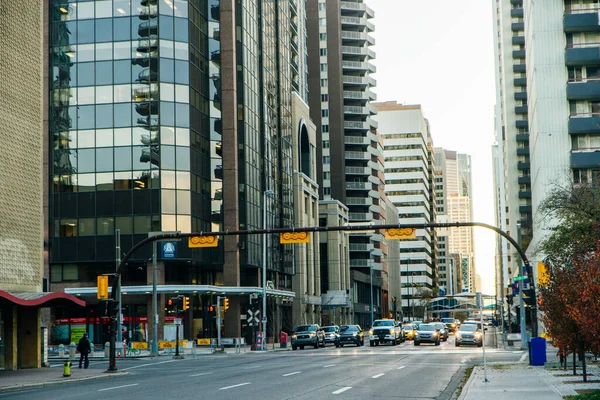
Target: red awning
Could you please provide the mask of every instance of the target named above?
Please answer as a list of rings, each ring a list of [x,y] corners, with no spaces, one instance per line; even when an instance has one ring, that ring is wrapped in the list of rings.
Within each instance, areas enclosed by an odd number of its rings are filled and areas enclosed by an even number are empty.
[[[29,307],[42,307],[65,306],[70,306],[75,305],[85,307],[86,302],[72,295],[62,292],[11,292],[0,290],[0,302],[7,301],[17,305]]]

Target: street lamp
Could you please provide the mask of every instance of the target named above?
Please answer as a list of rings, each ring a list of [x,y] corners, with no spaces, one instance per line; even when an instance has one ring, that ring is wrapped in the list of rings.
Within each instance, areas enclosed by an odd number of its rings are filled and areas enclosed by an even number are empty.
[[[264,338],[263,349],[266,350],[267,336],[267,313],[266,290],[267,282],[266,278],[267,268],[267,237],[266,233],[263,237],[263,259],[262,284],[263,288],[262,311],[262,326],[264,333]],[[267,219],[267,195],[274,195],[274,190],[265,190],[263,194],[263,229],[266,229]]]
[[[370,249],[369,259],[370,261],[370,312],[371,326],[373,326],[374,316],[373,294],[373,253],[375,249]]]

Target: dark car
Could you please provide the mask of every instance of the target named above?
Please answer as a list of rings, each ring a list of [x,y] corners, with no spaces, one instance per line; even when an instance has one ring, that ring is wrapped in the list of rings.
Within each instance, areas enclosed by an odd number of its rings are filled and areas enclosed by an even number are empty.
[[[418,346],[422,343],[433,343],[437,346],[441,345],[440,344],[440,334],[439,330],[434,323],[421,323],[415,335],[414,340],[414,345]]]
[[[449,332],[455,332],[455,331],[458,327],[457,320],[453,318],[443,318],[442,317],[441,322],[445,324],[446,327]]]
[[[324,347],[325,345],[325,340],[323,331],[320,329],[319,325],[312,324],[310,325],[301,325],[296,327],[293,332],[291,340],[292,346],[292,350],[296,350],[298,348],[303,349],[305,345],[308,346],[313,346],[316,350],[319,346]]]
[[[481,347],[483,343],[483,336],[482,331],[479,324],[470,324],[464,323],[455,334],[455,346],[458,347],[469,344],[476,345],[479,347]]]
[[[330,344],[336,344],[338,341],[340,329],[340,327],[336,325],[331,325],[333,326],[326,326],[321,328],[324,334],[324,337],[325,345]]]
[[[447,329],[445,324],[440,322],[436,322],[435,324],[434,322],[435,327],[439,330],[440,335],[440,339],[444,341],[447,341],[449,336],[449,330]]]
[[[340,329],[338,337],[338,341],[336,343],[336,347],[342,347],[346,344],[353,344],[357,346],[364,346],[364,332],[362,328],[358,325],[342,325]]]

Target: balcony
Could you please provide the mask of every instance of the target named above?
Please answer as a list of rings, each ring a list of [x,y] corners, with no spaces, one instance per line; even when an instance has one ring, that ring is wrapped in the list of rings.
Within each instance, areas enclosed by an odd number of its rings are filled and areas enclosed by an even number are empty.
[[[350,262],[350,267],[370,267],[371,265],[371,260],[369,259],[351,259]]]
[[[527,133],[516,134],[516,140],[519,141],[524,142],[528,142],[529,140],[529,134]]]
[[[519,212],[522,214],[527,214],[532,212],[532,206],[528,205],[521,205],[523,206],[519,206]]]
[[[373,219],[373,214],[371,213],[349,213],[349,220],[352,221],[372,221]],[[364,251],[368,251],[367,246],[369,245],[365,244],[363,245],[361,244],[350,244],[350,251]],[[353,250],[352,246],[364,246],[364,249],[356,249],[356,248]]]
[[[512,53],[513,60],[514,59],[525,59],[526,57],[526,51],[524,50],[514,50]]]
[[[529,147],[523,147],[521,148],[517,148],[517,155],[528,155],[530,154],[530,150]]]
[[[373,185],[369,182],[346,182],[345,187],[346,185],[346,189],[355,190],[371,190]]]
[[[521,87],[526,87],[527,85],[527,79],[525,78],[514,78],[513,82],[514,86]]]
[[[567,86],[567,100],[596,100],[600,98],[600,80],[586,80],[588,81],[573,82],[569,82]]]
[[[345,136],[344,139],[344,143],[347,144],[370,145],[371,141],[372,140],[365,136]]]
[[[596,134],[600,133],[600,114],[586,113],[580,114],[571,114],[568,125],[568,130],[569,134]]]
[[[369,70],[369,63],[365,61],[343,61],[342,64],[343,70],[352,70],[365,71]]]
[[[600,149],[596,148],[591,149],[584,149],[587,151],[572,150],[571,155],[571,168],[597,168],[600,163]]]
[[[518,197],[521,199],[531,199],[531,191],[519,191]]]
[[[346,200],[346,205],[350,206],[355,205],[365,205],[367,206],[372,205],[372,199],[368,197],[347,197]]]
[[[341,38],[347,40],[358,41],[367,42],[372,45],[376,44],[375,43],[375,39],[366,32],[362,31],[358,32],[356,31],[342,31],[341,34]]]
[[[369,79],[368,77],[350,76],[343,76],[343,83],[346,84],[354,85],[367,86],[369,83]]]
[[[367,152],[346,151],[344,154],[345,158],[345,159],[362,160],[370,160],[371,158],[370,154]]]
[[[526,115],[528,112],[528,106],[515,106],[515,113],[518,114]]]
[[[366,11],[366,5],[363,3],[350,2],[346,1],[341,1],[341,8],[342,10],[361,11]]]
[[[367,92],[365,91],[343,91],[343,95],[344,99],[361,100],[369,100],[369,96]]]
[[[138,35],[141,37],[145,37],[156,36],[158,33],[158,21],[154,20],[147,20],[149,21],[142,22],[138,27]]]
[[[531,184],[531,177],[529,176],[519,176],[518,179],[518,183],[521,184]]]
[[[512,44],[515,45],[524,45],[525,43],[525,37],[523,36],[513,36],[511,40]]]
[[[600,8],[596,6],[597,7],[590,6],[587,8],[566,10],[563,21],[563,26],[564,32],[568,33],[585,32],[600,31],[600,25],[599,14]]]
[[[510,12],[511,17],[522,17],[524,16],[524,12],[523,8],[512,8]]]
[[[520,31],[524,30],[524,22],[515,22],[517,23],[512,23],[511,26],[512,31]]]
[[[370,130],[371,128],[369,124],[370,123],[358,121],[345,121],[344,124],[344,129],[347,130]]]
[[[514,95],[514,99],[517,100],[527,100],[527,92],[525,91],[521,91],[523,92],[515,92]]]
[[[528,128],[528,120],[516,120],[515,122],[515,126],[518,128]]]
[[[361,115],[366,116],[370,115],[370,112],[368,107],[354,106],[344,106],[344,114],[355,115]]]
[[[600,65],[600,43],[590,43],[588,44],[581,44],[573,45],[566,49],[565,60],[567,66],[584,66]]]
[[[367,47],[351,46],[342,46],[342,54],[348,55],[352,55],[365,56],[369,55],[369,50]]]
[[[524,63],[520,64],[514,64],[513,67],[513,72],[515,73],[522,72],[526,72],[526,64]]]
[[[510,0],[511,5],[515,6],[519,6],[522,7],[523,1],[524,0]]]
[[[518,162],[518,166],[517,164],[518,170],[529,170],[530,168],[530,163],[528,162]]]
[[[345,173],[351,175],[365,175],[370,176],[372,173],[372,169],[368,167],[356,167],[349,166],[345,167]]]

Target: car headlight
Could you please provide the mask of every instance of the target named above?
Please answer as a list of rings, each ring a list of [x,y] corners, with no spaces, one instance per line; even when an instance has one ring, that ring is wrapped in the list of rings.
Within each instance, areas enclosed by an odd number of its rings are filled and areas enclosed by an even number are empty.
[[[389,333],[392,334],[394,334],[395,330],[393,329],[389,329]]]
[[[309,333],[310,337],[314,337],[315,335],[315,333],[313,332],[311,332]]]
[[[370,329],[369,332],[370,335],[373,335],[374,333],[373,329]]]
[[[434,332],[433,335],[434,336],[438,336],[438,332]]]
[[[297,334],[295,332],[293,335],[292,333],[292,338],[295,338],[293,339],[297,338]]]
[[[456,339],[461,339],[461,334],[460,333],[456,333]]]
[[[352,335],[354,337],[356,337],[358,335],[355,331]]]
[[[481,333],[477,332],[476,331],[475,336],[476,338],[480,338],[481,337]]]

